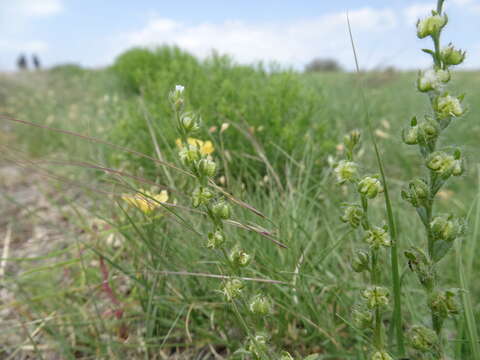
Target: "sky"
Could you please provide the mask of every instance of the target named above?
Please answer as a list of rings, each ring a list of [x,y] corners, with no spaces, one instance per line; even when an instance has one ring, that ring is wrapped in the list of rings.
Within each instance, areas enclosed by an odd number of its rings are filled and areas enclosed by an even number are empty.
[[[89,67],[99,67],[111,64],[119,54],[128,49],[137,46],[175,45],[203,59],[215,49],[218,53],[231,55],[238,63],[272,62],[300,70],[314,58],[335,58],[345,69],[352,69],[354,65],[346,18],[348,12],[361,67],[365,69],[392,66],[403,69],[425,68],[432,60],[419,49],[432,46],[430,41],[417,39],[415,33],[416,19],[427,15],[437,1],[424,0],[207,0],[165,1],[161,0],[0,0],[0,71],[14,70],[19,53],[38,54],[44,66],[66,63],[74,63]],[[445,44],[451,41],[456,45],[467,50],[468,57],[463,68],[480,68],[480,0],[446,0],[446,10],[450,20],[442,40]]]

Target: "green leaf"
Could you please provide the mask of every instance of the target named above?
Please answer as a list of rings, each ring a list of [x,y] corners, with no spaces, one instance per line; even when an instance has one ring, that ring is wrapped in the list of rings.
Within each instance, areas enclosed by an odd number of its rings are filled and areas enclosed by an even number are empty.
[[[451,247],[452,247],[454,241],[436,240],[433,245],[433,251],[432,258],[434,262],[437,262],[443,258]]]

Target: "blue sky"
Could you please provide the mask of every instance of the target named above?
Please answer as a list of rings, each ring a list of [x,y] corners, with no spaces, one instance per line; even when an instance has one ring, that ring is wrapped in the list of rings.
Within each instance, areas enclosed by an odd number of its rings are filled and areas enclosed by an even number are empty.
[[[415,38],[415,19],[427,13],[435,4],[430,0],[302,0],[253,0],[231,1],[208,0],[185,1],[43,0],[0,0],[0,70],[10,70],[14,68],[16,58],[20,52],[38,53],[45,65],[69,62],[94,67],[108,65],[123,51],[134,46],[153,46],[173,43],[200,57],[208,56],[213,49],[231,55],[239,62],[250,63],[261,60],[268,62],[273,61],[300,69],[314,57],[334,57],[347,68],[354,67],[349,43],[345,14],[349,12],[361,64],[365,68],[390,65],[408,69],[428,66],[429,58],[418,50],[431,44]],[[480,68],[480,0],[446,0],[446,7],[451,20],[444,39],[468,50],[469,57],[464,67]]]

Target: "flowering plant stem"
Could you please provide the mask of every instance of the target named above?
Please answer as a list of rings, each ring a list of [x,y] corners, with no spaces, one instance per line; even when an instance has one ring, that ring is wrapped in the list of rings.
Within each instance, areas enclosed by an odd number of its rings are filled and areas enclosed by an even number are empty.
[[[406,355],[404,336],[402,309],[401,288],[398,254],[398,241],[395,220],[389,194],[389,189],[385,174],[382,158],[380,154],[371,123],[369,107],[363,87],[360,87],[361,96],[365,112],[365,119],[367,127],[373,146],[378,167],[383,184],[384,190],[384,198],[390,235],[392,242],[390,249],[392,280],[392,286],[394,303],[393,318],[393,323],[396,339],[398,356],[402,358]],[[353,53],[355,61],[356,71],[359,75],[361,73],[350,23],[348,16],[347,17],[348,29]]]

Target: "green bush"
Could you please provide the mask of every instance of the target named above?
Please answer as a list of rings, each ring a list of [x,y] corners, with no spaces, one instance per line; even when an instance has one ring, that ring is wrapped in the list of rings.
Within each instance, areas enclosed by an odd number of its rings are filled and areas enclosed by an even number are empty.
[[[134,100],[127,115],[119,121],[113,133],[113,141],[122,143],[127,146],[151,155],[154,151],[145,117],[147,113],[153,122],[157,137],[165,139],[171,144],[175,138],[171,123],[172,112],[167,100],[169,91],[178,83],[186,87],[186,100],[189,105],[199,110],[204,124],[203,131],[216,126],[217,131],[205,132],[198,136],[204,139],[210,137],[218,147],[220,140],[219,130],[223,123],[230,123],[230,128],[222,134],[223,144],[234,160],[230,166],[235,169],[237,164],[242,163],[245,172],[245,154],[259,156],[258,152],[252,144],[252,134],[264,148],[267,156],[273,162],[278,161],[278,170],[285,158],[278,158],[278,146],[289,153],[295,153],[295,149],[303,144],[304,137],[310,132],[320,142],[326,135],[321,116],[322,100],[315,89],[307,84],[299,73],[291,71],[266,68],[262,65],[244,66],[235,63],[228,57],[214,54],[202,62],[176,48],[162,47],[155,50],[137,49],[131,50],[120,56],[112,67],[113,72],[120,78],[127,90],[138,94],[141,88],[144,108]],[[264,166],[261,161],[249,161],[248,167],[258,168]],[[153,171],[151,162],[146,161],[143,165]],[[244,129],[249,131],[239,131],[238,126]]]

